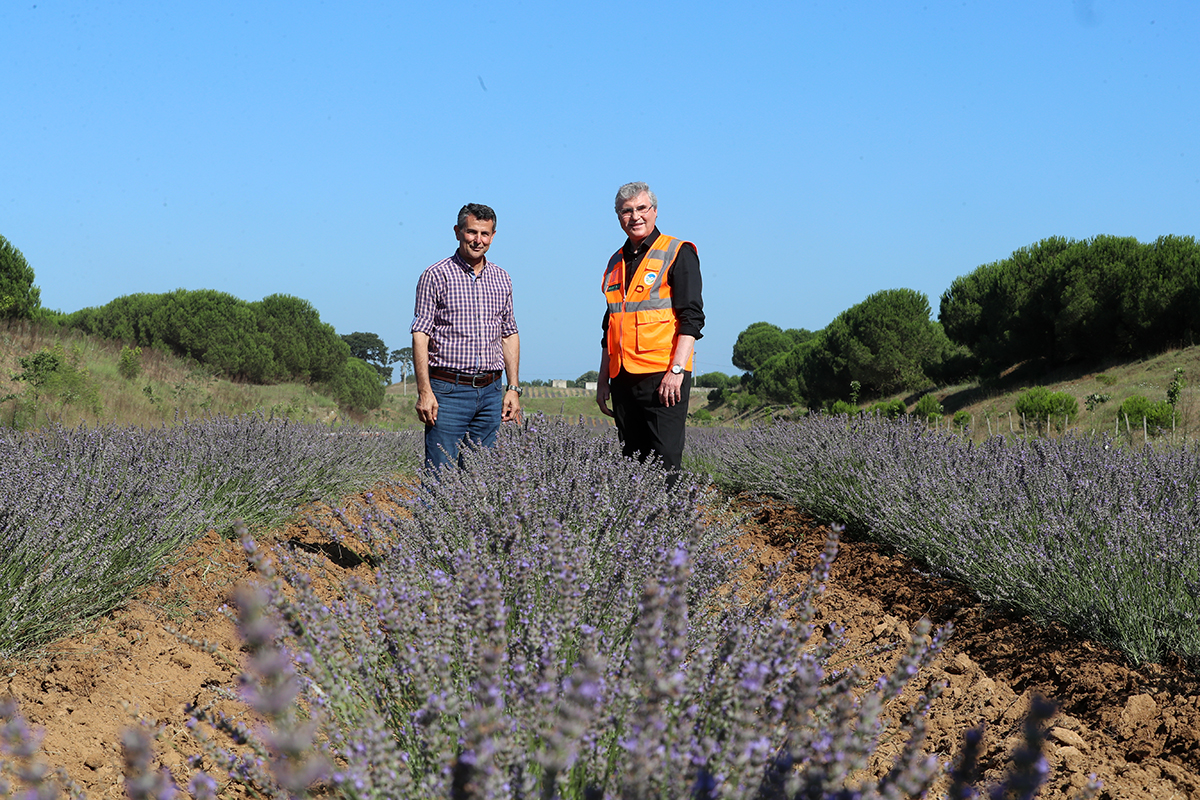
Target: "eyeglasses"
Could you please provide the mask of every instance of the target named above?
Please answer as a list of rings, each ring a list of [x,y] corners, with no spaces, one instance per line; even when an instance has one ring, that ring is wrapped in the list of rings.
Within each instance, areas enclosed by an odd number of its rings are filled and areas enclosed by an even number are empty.
[[[635,215],[640,216],[644,216],[654,207],[650,205],[643,205],[645,204],[637,206],[636,208],[623,208],[617,211],[618,215],[622,220],[629,220]]]

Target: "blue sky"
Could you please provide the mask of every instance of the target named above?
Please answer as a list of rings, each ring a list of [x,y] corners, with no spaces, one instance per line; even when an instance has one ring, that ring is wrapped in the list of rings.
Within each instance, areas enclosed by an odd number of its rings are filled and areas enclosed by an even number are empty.
[[[5,0],[0,5],[0,233],[22,251],[36,272],[44,306],[69,312],[131,293],[208,288],[253,301],[278,292],[308,299],[338,332],[375,331],[392,349],[408,345],[416,278],[424,267],[452,253],[454,215],[465,201],[490,204],[500,219],[490,256],[513,275],[524,379],[574,378],[598,365],[602,266],[623,240],[611,203],[618,185],[645,179],[658,194],[660,229],[698,244],[709,320],[697,350],[697,371],[737,372],[729,358],[738,333],[757,320],[815,331],[875,291],[904,287],[926,293],[933,309],[954,278],[1046,237],[1197,235],[1200,216],[1200,4],[1187,1],[1025,0],[936,2],[588,3],[196,2]]]

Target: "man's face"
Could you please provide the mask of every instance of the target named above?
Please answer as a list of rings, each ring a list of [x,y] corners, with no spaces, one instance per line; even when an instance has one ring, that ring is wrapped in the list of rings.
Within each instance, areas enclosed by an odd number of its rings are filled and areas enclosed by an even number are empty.
[[[639,243],[653,231],[656,225],[657,211],[646,192],[643,192],[634,198],[625,201],[616,209],[622,229],[634,243]]]
[[[455,236],[459,243],[459,254],[464,260],[473,265],[478,263],[485,255],[489,248],[495,232],[495,220],[481,221],[469,213],[463,226],[454,225]]]

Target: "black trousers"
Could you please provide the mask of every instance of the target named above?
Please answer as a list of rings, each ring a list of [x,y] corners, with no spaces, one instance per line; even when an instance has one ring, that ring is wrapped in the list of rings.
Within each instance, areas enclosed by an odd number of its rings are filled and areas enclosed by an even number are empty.
[[[692,381],[692,373],[684,373],[680,401],[669,407],[662,403],[657,393],[665,373],[633,374],[623,370],[610,381],[610,399],[625,457],[635,457],[642,461],[652,456],[660,461],[665,468],[674,473],[681,469],[689,394]]]

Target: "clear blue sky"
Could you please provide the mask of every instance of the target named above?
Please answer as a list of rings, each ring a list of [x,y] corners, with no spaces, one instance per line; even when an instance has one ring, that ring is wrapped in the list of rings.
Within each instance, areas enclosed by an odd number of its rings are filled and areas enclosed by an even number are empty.
[[[623,240],[611,203],[620,183],[645,179],[659,195],[659,228],[698,244],[709,320],[697,351],[697,371],[737,372],[729,358],[738,333],[757,320],[817,330],[876,290],[905,287],[926,293],[933,309],[954,278],[1046,237],[1198,235],[1200,215],[1200,4],[1189,0],[1043,0],[838,2],[428,3],[364,2],[199,2],[0,0],[0,232],[27,256],[47,307],[69,312],[131,293],[209,288],[252,301],[277,292],[306,298],[338,332],[375,331],[392,349],[408,345],[415,282],[421,269],[454,251],[453,218],[463,202],[486,202],[499,213],[498,233],[489,255],[513,276],[525,379],[574,378],[598,365],[602,266]]]

